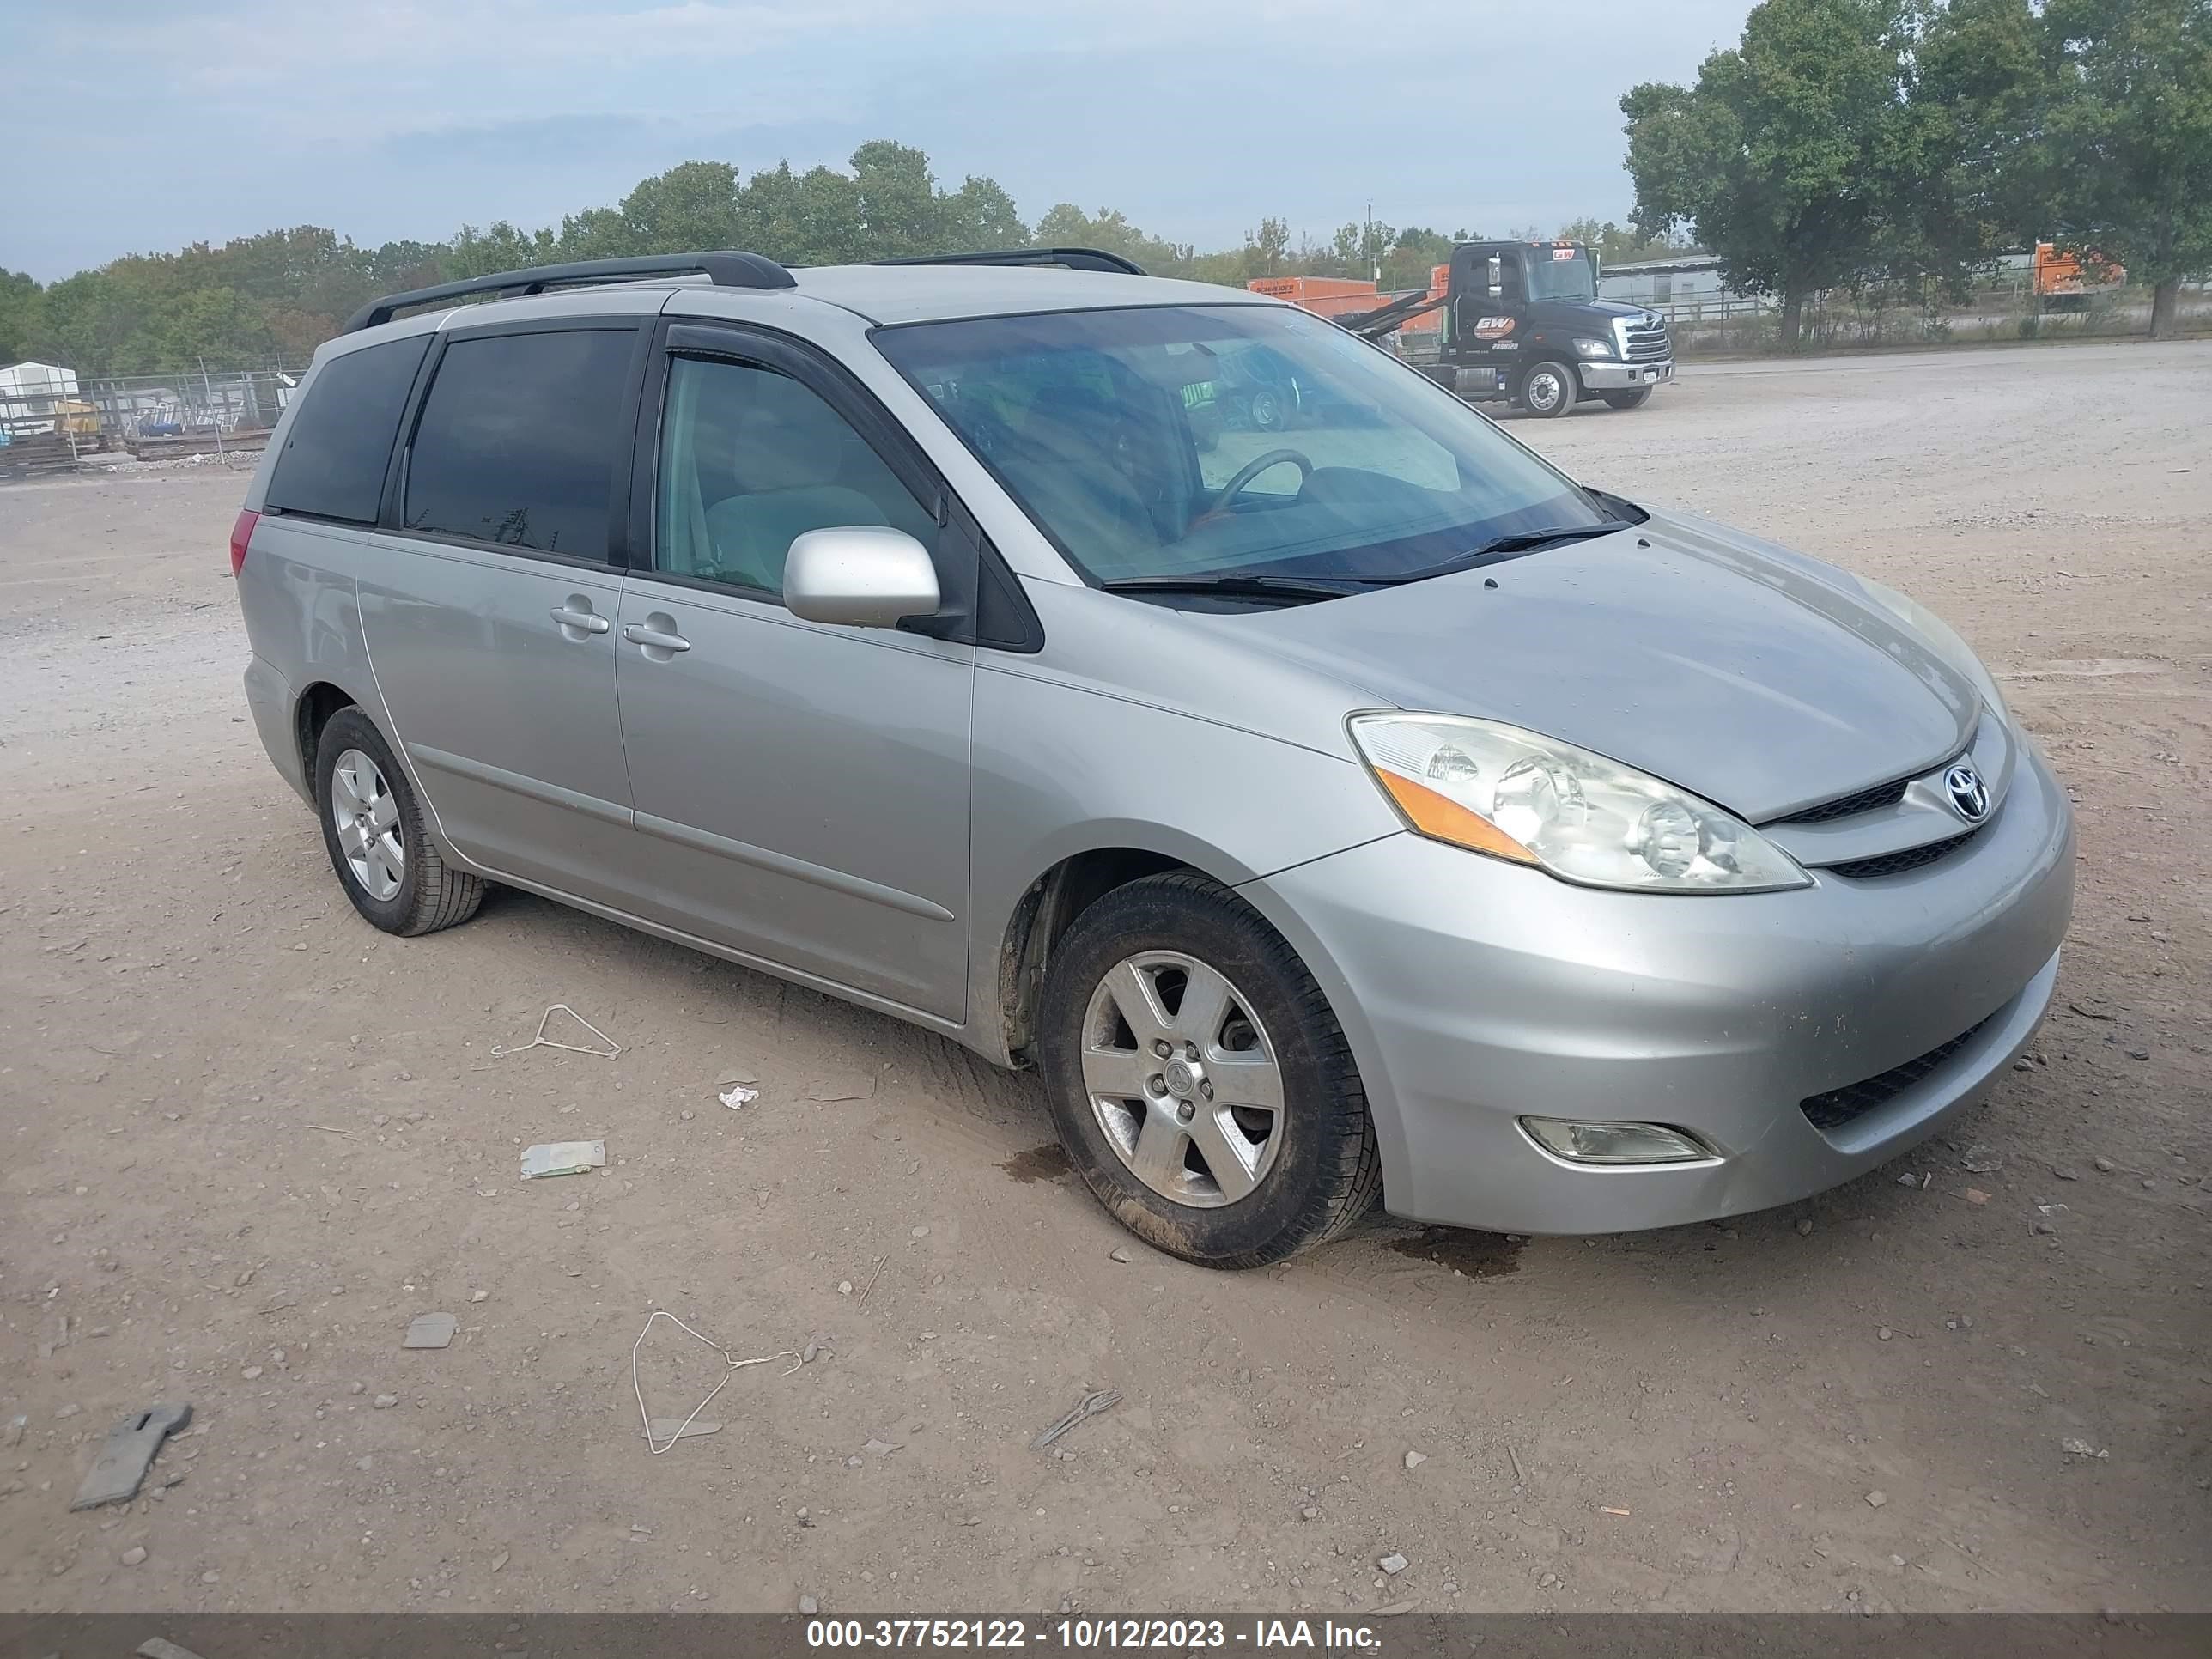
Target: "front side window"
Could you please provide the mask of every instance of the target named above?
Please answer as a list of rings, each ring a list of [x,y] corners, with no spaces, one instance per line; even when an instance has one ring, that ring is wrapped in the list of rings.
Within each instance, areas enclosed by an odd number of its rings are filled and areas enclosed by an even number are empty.
[[[623,396],[636,335],[629,329],[527,333],[457,340],[447,346],[423,406],[408,462],[404,520],[404,528],[599,561],[608,558],[611,492],[623,434]]]
[[[1098,583],[1253,576],[1369,582],[1425,572],[1498,538],[1553,530],[1586,533],[1608,520],[1583,492],[1450,395],[1334,325],[1291,308],[1229,305],[1094,311],[973,319],[878,330],[875,342],[1077,567]]]
[[[771,369],[735,362],[678,358],[671,364],[662,436],[654,568],[662,572],[781,596],[786,556],[793,539],[807,531],[855,526],[888,526],[906,532],[928,546],[935,537],[934,521],[862,435],[820,396],[795,379]]]

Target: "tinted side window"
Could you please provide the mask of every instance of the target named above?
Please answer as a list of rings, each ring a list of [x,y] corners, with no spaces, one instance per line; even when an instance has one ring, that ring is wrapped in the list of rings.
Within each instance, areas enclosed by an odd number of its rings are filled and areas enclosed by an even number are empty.
[[[389,458],[409,391],[433,337],[426,333],[365,348],[327,360],[313,381],[292,420],[264,503],[270,508],[365,524],[376,521]]]
[[[598,560],[607,558],[610,495],[623,424],[623,394],[635,336],[625,329],[520,334],[453,342],[441,361],[414,437],[409,461],[403,522],[404,527]]]
[[[897,527],[930,546],[936,538],[936,523],[865,438],[822,398],[798,380],[769,369],[729,362],[678,359],[671,364],[663,432],[654,568],[781,595],[785,556],[796,536],[815,529],[860,526]]]

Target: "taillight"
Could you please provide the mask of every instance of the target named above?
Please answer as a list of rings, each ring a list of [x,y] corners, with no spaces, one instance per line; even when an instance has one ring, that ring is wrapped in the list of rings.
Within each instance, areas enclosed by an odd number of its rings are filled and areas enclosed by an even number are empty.
[[[255,510],[241,510],[235,519],[229,540],[229,552],[232,574],[235,577],[240,573],[246,556],[252,536],[260,514]]]

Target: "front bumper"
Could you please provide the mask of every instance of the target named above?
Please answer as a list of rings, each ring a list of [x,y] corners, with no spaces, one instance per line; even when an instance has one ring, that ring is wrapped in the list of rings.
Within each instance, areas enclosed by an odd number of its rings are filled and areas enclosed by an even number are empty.
[[[1655,896],[1595,891],[1410,835],[1394,836],[1246,884],[1243,890],[1298,949],[1329,995],[1361,1067],[1382,1155],[1387,1208],[1406,1218],[1532,1234],[1593,1234],[1680,1224],[1787,1203],[1845,1182],[1917,1144],[1978,1101],[2030,1040],[2051,1000],[2073,896],[2073,833],[2065,797],[2041,760],[2027,748],[2008,797],[1975,842],[1947,859],[1904,874],[1857,881],[1815,872],[1813,887],[1765,896]],[[1701,1164],[1606,1168],[1570,1164],[1537,1148],[1517,1125],[1521,1116],[1658,1122],[1690,1130],[1717,1154]],[[1861,1115],[1824,1133],[1799,1102],[1892,1072],[1972,1032],[1930,1068]]]
[[[1583,386],[1587,391],[1622,390],[1666,383],[1674,379],[1674,368],[1672,360],[1636,363],[1596,360],[1581,360],[1578,364]]]

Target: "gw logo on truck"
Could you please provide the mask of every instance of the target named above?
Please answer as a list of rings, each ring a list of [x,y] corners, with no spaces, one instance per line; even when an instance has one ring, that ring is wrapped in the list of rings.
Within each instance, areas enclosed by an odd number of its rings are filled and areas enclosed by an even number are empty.
[[[1474,331],[1474,336],[1477,339],[1491,340],[1501,338],[1513,331],[1516,325],[1516,319],[1510,315],[1483,316],[1478,319]]]

